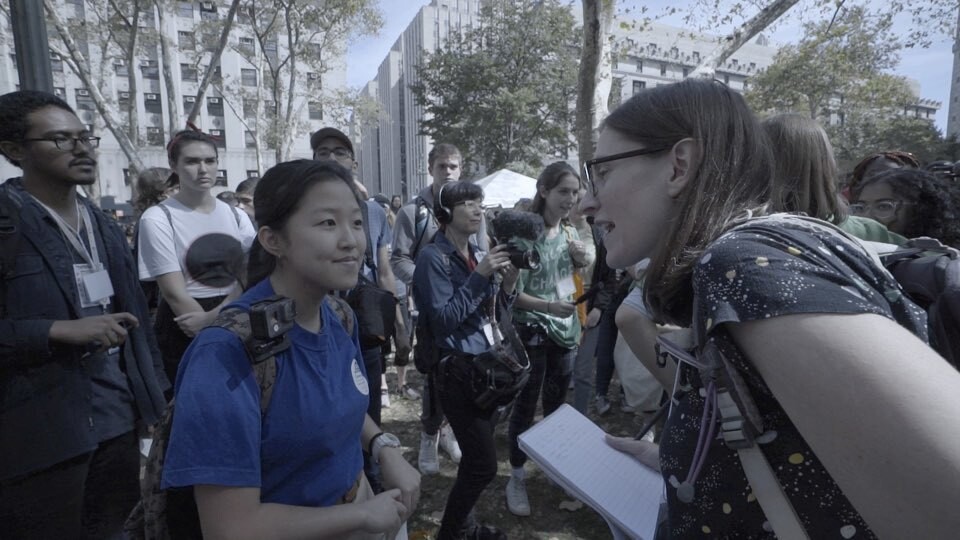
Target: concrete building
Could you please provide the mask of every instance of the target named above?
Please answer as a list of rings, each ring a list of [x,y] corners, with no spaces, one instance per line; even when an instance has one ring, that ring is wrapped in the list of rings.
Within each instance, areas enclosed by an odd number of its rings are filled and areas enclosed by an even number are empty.
[[[417,82],[417,69],[425,53],[438,50],[452,32],[461,32],[478,24],[481,0],[433,0],[423,7],[399,37],[380,65],[377,76],[363,89],[366,95],[377,100],[381,108],[378,120],[357,127],[361,145],[359,174],[370,193],[399,194],[406,201],[430,182],[427,160],[427,155],[434,143],[430,138],[419,134],[420,124],[424,117],[423,108],[418,104],[408,86]]]
[[[262,54],[254,45],[249,16],[240,12],[229,37],[230,41],[221,58],[219,86],[239,89],[224,96],[212,85],[207,89],[197,126],[218,139],[219,164],[218,185],[231,190],[247,177],[259,175],[275,162],[275,152],[262,137],[258,139],[263,147],[259,164],[254,146],[256,117],[265,118],[271,102],[261,98],[259,104],[240,95],[266,78],[247,59],[251,53]],[[128,101],[136,99],[142,142],[139,154],[146,166],[167,166],[165,146],[169,138],[170,113],[159,45],[145,46],[135,66],[127,66],[115,49],[104,58],[101,46],[103,35],[75,35],[79,48],[98,72],[104,73],[98,87],[119,118],[123,119]],[[174,11],[166,14],[164,34],[170,37],[173,58],[170,67],[181,119],[177,124],[185,127],[185,120],[196,99],[198,85],[206,66],[194,63],[198,52],[203,50],[202,26],[225,17],[230,1],[221,0],[213,2],[176,1]],[[119,202],[131,198],[128,160],[98,114],[88,91],[65,63],[51,53],[55,93],[69,103],[102,140],[99,152],[99,183],[101,195],[110,197]],[[299,132],[291,149],[291,158],[310,157],[309,134],[324,125],[324,97],[333,95],[347,83],[344,60],[339,58],[330,63],[331,69],[323,73],[313,73],[303,65],[294,107],[298,112]],[[0,41],[0,94],[16,90],[19,84],[10,22],[4,20],[3,34],[9,38]],[[88,28],[98,28],[95,10],[102,0],[59,0],[61,17],[71,23],[86,21]],[[19,175],[21,171],[1,159],[0,180]],[[147,11],[140,21],[142,29],[158,28],[155,12]],[[286,55],[284,37],[278,35],[267,54]],[[57,42],[58,34],[52,23],[48,23],[48,36],[53,44]],[[129,93],[129,77],[136,77],[138,96]]]
[[[365,89],[368,96],[377,100],[381,108],[379,121],[359,126],[358,134],[363,141],[360,159],[360,168],[364,181],[372,192],[403,195],[405,201],[429,181],[425,159],[433,142],[417,133],[424,117],[422,108],[416,105],[407,86],[416,80],[416,68],[425,51],[433,51],[440,46],[449,31],[479,24],[477,15],[481,0],[434,0],[424,7],[398,39],[382,63],[377,76]],[[682,80],[719,44],[721,37],[696,33],[656,22],[634,28],[629,23],[623,27],[618,21],[613,24],[614,37],[620,45],[611,71],[622,101],[643,89]],[[740,92],[749,89],[750,78],[771,64],[776,51],[765,36],[761,35],[745,45],[716,70],[716,78]],[[932,121],[941,103],[918,97],[917,101],[904,109],[904,113]],[[960,74],[955,67],[958,82],[954,84],[954,96],[960,90]],[[920,86],[911,80],[911,89],[920,97]],[[841,115],[834,115],[833,122],[843,121]],[[579,9],[575,9],[575,16],[580,19]],[[958,100],[954,97],[951,106]]]

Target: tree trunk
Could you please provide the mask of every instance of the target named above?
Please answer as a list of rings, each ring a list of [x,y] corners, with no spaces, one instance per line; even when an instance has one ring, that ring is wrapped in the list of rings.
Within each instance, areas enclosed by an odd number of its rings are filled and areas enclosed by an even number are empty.
[[[700,64],[689,76],[696,77],[713,78],[718,67],[733,54],[763,30],[774,22],[800,0],[775,0],[725,38],[726,42],[715,49],[705,57]]]
[[[157,11],[159,29],[158,34],[161,47],[161,58],[163,75],[166,92],[169,131],[167,135],[168,138],[181,129],[180,119],[181,113],[180,101],[177,92],[172,68],[173,64],[173,52],[170,45],[170,37],[167,33],[165,7],[162,0],[153,0]]]
[[[128,136],[135,146],[139,146],[140,141],[138,105],[138,82],[136,69],[137,63],[137,41],[139,34],[139,20],[141,8],[140,0],[133,0],[132,6],[131,25],[129,29],[129,37],[125,53],[125,62],[127,67],[128,87],[130,98],[127,105],[128,121],[127,131]],[[131,181],[132,186],[136,183]]]
[[[57,30],[67,49],[71,63],[82,83],[89,92],[91,98],[109,130],[117,140],[122,150],[128,159],[132,175],[144,169],[144,165],[134,145],[106,102],[98,86],[92,81],[87,61],[77,47],[76,43],[65,24],[52,0],[43,0],[45,9]]]
[[[226,47],[234,19],[237,11],[240,4],[240,0],[233,0],[228,11],[224,27],[221,34],[216,51],[214,52],[210,62],[198,88],[196,99],[187,119],[186,122],[194,123],[199,115],[204,99],[204,94],[212,79],[216,69],[220,64],[221,56]]]
[[[278,146],[278,163],[289,159],[293,142],[293,135],[297,130],[293,127],[294,117],[293,119],[294,102],[296,95],[297,57],[298,52],[296,48],[299,44],[299,31],[295,37],[292,22],[292,8],[288,3],[285,7],[285,16],[289,53],[289,70],[290,76],[287,90],[288,91],[284,125],[292,128],[285,130]],[[279,79],[276,84],[279,90]],[[281,97],[278,92],[277,98]]]
[[[581,163],[593,158],[596,145],[597,128],[601,119],[607,115],[607,99],[611,86],[611,69],[608,38],[615,8],[615,0],[583,0],[583,27],[584,41],[579,69],[576,117],[576,129],[579,159]]]

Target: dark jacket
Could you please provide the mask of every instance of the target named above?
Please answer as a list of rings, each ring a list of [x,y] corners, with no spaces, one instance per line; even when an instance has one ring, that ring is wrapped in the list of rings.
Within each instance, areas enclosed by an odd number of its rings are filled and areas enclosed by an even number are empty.
[[[430,244],[423,246],[417,259],[414,275],[414,298],[420,311],[420,317],[425,317],[430,326],[438,347],[445,353],[463,353],[477,355],[490,349],[482,327],[488,320],[486,314],[490,308],[490,301],[495,291],[494,281],[468,269],[466,262],[446,236],[440,230]],[[508,297],[501,292],[499,300],[508,306],[516,295]],[[470,244],[470,253],[475,254],[482,253],[475,244]]]
[[[591,289],[586,293],[587,299],[587,310],[598,309],[602,312],[606,310],[615,296],[620,280],[617,270],[609,267],[606,263],[606,252],[602,237],[596,226],[592,226],[593,237],[596,247],[596,261],[591,279]]]
[[[23,188],[22,179],[14,178],[0,186],[0,196],[11,197],[19,208],[19,236],[15,266],[11,277],[0,290],[5,292],[6,315],[0,322],[0,480],[40,470],[70,458],[93,450],[98,444],[92,424],[91,377],[82,358],[88,348],[48,342],[49,331],[54,321],[80,319],[79,299],[72,266],[73,260],[52,217]],[[114,288],[113,311],[132,313],[141,323],[131,330],[120,354],[120,361],[134,399],[139,419],[148,424],[158,421],[166,405],[163,393],[170,386],[163,372],[161,357],[152,331],[145,300],[138,282],[136,268],[121,228],[89,202],[81,197],[104,248],[101,258],[107,269]]]

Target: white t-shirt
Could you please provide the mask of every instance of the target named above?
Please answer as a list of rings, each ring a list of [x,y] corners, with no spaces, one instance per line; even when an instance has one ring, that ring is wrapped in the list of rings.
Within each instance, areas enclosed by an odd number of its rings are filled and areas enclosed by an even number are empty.
[[[205,213],[190,209],[172,197],[160,203],[170,211],[170,220],[159,205],[150,208],[142,215],[139,227],[138,250],[139,279],[152,282],[159,276],[173,272],[183,272],[187,293],[194,298],[206,298],[230,294],[233,285],[223,288],[210,287],[197,282],[186,270],[185,260],[188,248],[199,237],[213,233],[223,233],[238,239],[245,253],[249,252],[256,233],[247,215],[217,199],[213,212]]]

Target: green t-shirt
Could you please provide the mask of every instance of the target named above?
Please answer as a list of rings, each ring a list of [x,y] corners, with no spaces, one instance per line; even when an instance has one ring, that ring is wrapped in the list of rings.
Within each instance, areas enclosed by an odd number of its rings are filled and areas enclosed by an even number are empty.
[[[888,230],[884,225],[872,219],[864,217],[850,215],[838,227],[853,236],[862,240],[892,244],[900,246],[907,242],[907,238]]]
[[[540,268],[535,271],[529,270],[521,270],[517,285],[517,291],[551,302],[574,302],[576,293],[570,292],[561,297],[559,293],[573,290],[574,267],[568,251],[568,240],[580,240],[575,228],[565,227],[553,239],[546,239],[544,235],[536,242],[518,240],[514,242],[519,248],[526,249],[536,248],[541,258]],[[565,318],[548,314],[544,312],[515,309],[515,320],[521,323],[537,324],[545,329],[548,337],[560,346],[567,348],[574,348],[579,342],[581,327],[576,312]]]

